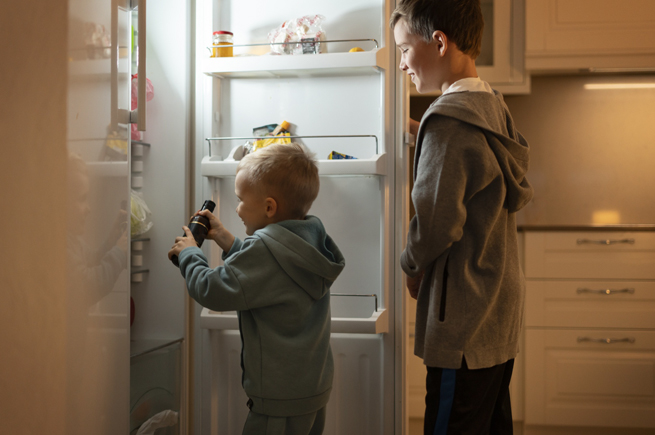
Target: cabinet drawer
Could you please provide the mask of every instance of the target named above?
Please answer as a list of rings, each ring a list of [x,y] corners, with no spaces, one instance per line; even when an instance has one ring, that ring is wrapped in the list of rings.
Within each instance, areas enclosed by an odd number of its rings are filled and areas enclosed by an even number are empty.
[[[594,278],[617,279],[655,279],[655,233],[649,232],[527,232],[525,242],[525,273],[527,278]]]
[[[526,392],[525,424],[546,425],[568,425],[655,428],[655,331],[624,331],[610,330],[582,331],[570,329],[545,330],[526,328],[525,365]]]
[[[543,327],[622,328],[655,329],[655,281],[568,281],[526,280],[526,326]]]

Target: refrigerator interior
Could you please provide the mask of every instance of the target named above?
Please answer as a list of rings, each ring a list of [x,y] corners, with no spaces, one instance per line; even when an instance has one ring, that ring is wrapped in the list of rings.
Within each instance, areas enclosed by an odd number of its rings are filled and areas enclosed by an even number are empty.
[[[318,216],[346,258],[346,267],[332,288],[332,345],[335,361],[335,380],[328,408],[327,434],[352,433],[392,433],[398,423],[395,410],[395,375],[394,321],[395,257],[395,128],[396,114],[393,109],[396,73],[387,23],[392,4],[371,0],[272,3],[263,0],[248,2],[200,0],[196,4],[196,168],[196,202],[210,198],[216,201],[219,218],[236,237],[245,238],[244,228],[235,211],[234,176],[237,162],[227,161],[231,148],[244,143],[246,139],[226,139],[251,137],[255,127],[289,121],[291,134],[315,153],[319,163],[321,190],[309,213]],[[196,384],[204,411],[196,423],[211,433],[240,434],[248,410],[241,386],[240,343],[235,314],[201,311],[196,323],[201,329],[196,357],[201,361],[202,383]],[[367,39],[363,41],[325,43],[327,54],[270,56],[267,34],[287,20],[317,13],[325,17],[322,26],[327,40]],[[234,58],[209,58],[212,33],[215,29],[234,32]],[[220,264],[220,250],[213,244],[206,247],[212,267]],[[351,161],[327,161],[332,150],[359,158]],[[348,53],[356,45],[365,52]],[[238,45],[258,43],[262,46],[242,47]],[[306,136],[358,136],[315,138]]]

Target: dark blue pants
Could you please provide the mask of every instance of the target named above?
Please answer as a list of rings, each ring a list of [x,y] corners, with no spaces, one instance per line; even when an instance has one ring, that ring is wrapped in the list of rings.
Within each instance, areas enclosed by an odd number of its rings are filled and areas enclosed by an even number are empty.
[[[427,367],[426,387],[427,387],[424,427],[424,435],[512,435],[513,429],[509,391],[509,385],[513,369],[514,359],[490,368],[470,370],[463,359],[461,369],[447,369]]]

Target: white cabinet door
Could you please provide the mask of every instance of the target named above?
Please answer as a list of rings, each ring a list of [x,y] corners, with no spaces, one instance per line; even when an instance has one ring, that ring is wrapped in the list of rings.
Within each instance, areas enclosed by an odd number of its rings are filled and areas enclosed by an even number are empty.
[[[523,0],[482,0],[481,4],[485,22],[482,45],[482,52],[476,60],[476,65],[479,76],[484,80],[488,82],[496,89],[505,94],[515,94],[528,93],[530,89],[529,75],[525,73],[524,62],[524,38],[525,28]]]
[[[655,427],[655,331],[597,330],[590,331],[565,329],[539,330],[528,328],[526,332],[526,394],[525,423],[531,425],[558,425],[624,427]]]
[[[531,0],[526,3],[526,68],[531,71],[566,70],[586,68],[655,68],[655,2],[648,0]]]

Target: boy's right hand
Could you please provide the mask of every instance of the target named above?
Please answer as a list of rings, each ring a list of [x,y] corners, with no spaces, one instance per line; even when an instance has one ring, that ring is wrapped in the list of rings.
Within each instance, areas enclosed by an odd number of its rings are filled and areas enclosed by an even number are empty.
[[[425,272],[421,272],[420,274],[414,277],[410,277],[406,275],[406,281],[408,290],[410,295],[413,299],[417,299],[419,289]]]
[[[234,241],[234,236],[225,228],[220,220],[208,210],[197,211],[195,215],[200,215],[208,219],[210,224],[209,230],[205,238],[214,240],[225,252],[229,251]]]

